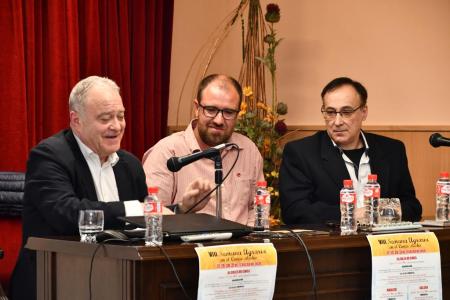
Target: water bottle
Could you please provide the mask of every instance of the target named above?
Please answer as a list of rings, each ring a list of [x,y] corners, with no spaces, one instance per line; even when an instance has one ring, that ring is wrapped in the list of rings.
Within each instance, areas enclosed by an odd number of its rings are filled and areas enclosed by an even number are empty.
[[[254,230],[269,230],[270,224],[269,215],[270,217],[270,194],[267,188],[267,181],[258,181],[256,190],[254,207],[255,205],[255,219]]]
[[[378,224],[378,218],[379,214],[378,210],[380,195],[380,185],[377,181],[377,174],[368,174],[368,181],[364,188],[364,218],[363,223],[371,226],[374,224]]]
[[[144,204],[144,215],[146,224],[145,239],[145,246],[161,246],[163,241],[162,226],[162,217],[163,219],[162,210],[162,204],[157,197],[158,189],[157,187],[148,187],[148,196],[146,196]]]
[[[450,187],[449,172],[441,172],[438,180],[436,184],[436,221],[449,221],[449,203],[450,191]]]
[[[344,187],[340,190],[340,199],[341,221],[341,227],[340,225],[342,235],[347,235],[351,234],[356,233],[357,229],[357,224],[355,218],[356,197],[356,193],[354,189],[353,190],[353,185],[352,180],[344,180],[343,183]]]

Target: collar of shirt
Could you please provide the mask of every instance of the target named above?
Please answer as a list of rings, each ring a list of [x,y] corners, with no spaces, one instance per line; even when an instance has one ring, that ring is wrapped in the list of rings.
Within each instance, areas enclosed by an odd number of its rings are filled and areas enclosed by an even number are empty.
[[[368,155],[369,146],[362,130],[360,133],[363,140],[365,146],[365,150],[362,156],[360,161],[359,166],[355,166],[355,165],[339,146],[331,139],[333,144],[339,151],[345,163],[347,169],[353,182],[353,187],[356,192],[357,196],[357,208],[362,207],[364,199],[364,193],[363,189],[368,180],[367,176],[371,173],[370,164],[370,159]],[[355,174],[357,170],[358,174]]]
[[[101,164],[100,158],[98,154],[97,154],[82,142],[80,138],[74,133],[74,136],[84,157],[87,161],[90,160],[90,161],[99,162],[102,167],[111,165],[112,167],[116,165],[119,160],[119,158],[116,152],[112,153],[114,154],[109,155],[107,161],[103,164]]]
[[[192,153],[197,150],[201,151],[199,144],[196,138],[194,133],[194,129],[197,125],[197,123],[198,119],[193,119],[185,131],[185,139],[186,143],[188,146],[191,153]],[[225,154],[234,149],[238,149],[241,150],[243,149],[241,145],[238,145],[239,147],[240,148],[228,147],[222,150],[222,154],[223,152]],[[235,143],[236,145],[236,141],[234,132],[233,132],[230,138],[226,143]]]
[[[366,138],[363,132],[364,131],[360,131],[360,134],[362,138],[366,149],[365,152],[367,152],[369,148],[369,146],[367,142]],[[334,141],[330,136],[330,139],[334,147],[337,147],[335,148],[339,149],[340,153],[343,153],[343,151]]]
[[[119,201],[119,195],[113,167],[119,160],[117,153],[114,153],[109,156],[106,162],[102,164],[99,156],[95,153],[88,147],[74,134],[81,151],[86,161],[90,171],[94,184],[97,196],[98,201],[105,202],[110,202]]]

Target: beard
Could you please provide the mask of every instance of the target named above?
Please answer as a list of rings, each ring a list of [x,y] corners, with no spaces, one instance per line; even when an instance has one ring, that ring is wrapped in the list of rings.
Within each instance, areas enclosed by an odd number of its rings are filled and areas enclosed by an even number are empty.
[[[200,124],[197,124],[198,128],[198,132],[200,137],[205,144],[211,147],[213,147],[221,144],[227,142],[230,138],[232,134],[232,131],[228,131],[224,130],[223,132],[224,133],[219,135],[210,133],[208,130],[210,124],[206,124],[205,126],[201,126]]]

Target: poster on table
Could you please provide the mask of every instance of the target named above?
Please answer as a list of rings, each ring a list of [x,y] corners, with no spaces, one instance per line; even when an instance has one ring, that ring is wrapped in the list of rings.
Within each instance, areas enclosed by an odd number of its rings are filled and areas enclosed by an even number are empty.
[[[405,233],[393,234],[371,235],[367,236],[371,248],[372,256],[372,299],[387,300],[438,300],[442,299],[441,269],[439,243],[434,233],[430,232],[419,232],[417,233]]]
[[[247,300],[252,299],[272,299],[274,291],[277,265],[277,253],[272,243],[253,243],[251,244],[238,244],[202,247],[195,248],[199,259],[199,267],[198,300],[231,299]]]

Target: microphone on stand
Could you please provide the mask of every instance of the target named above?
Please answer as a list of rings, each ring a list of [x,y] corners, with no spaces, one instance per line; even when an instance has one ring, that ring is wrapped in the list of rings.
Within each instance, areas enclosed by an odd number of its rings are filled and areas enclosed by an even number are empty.
[[[429,143],[434,147],[446,146],[446,147],[450,146],[450,139],[444,137],[443,138],[441,134],[437,133],[433,133],[430,137],[429,139]]]
[[[172,157],[167,160],[167,168],[172,172],[177,172],[183,167],[191,163],[203,158],[212,158],[220,154],[220,150],[232,145],[234,144],[230,143],[224,143],[219,145],[209,148],[203,151],[199,151],[185,156],[179,157]]]

